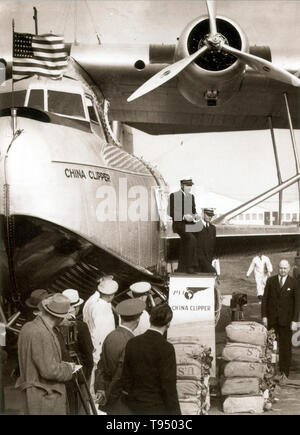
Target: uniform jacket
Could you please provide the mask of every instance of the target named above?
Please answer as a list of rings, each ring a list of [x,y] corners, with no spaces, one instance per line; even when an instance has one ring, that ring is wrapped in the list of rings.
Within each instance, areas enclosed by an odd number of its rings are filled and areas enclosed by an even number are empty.
[[[300,307],[300,298],[299,289],[297,289],[297,283],[295,279],[289,276],[288,275],[282,289],[280,289],[278,274],[269,278],[268,279],[266,284],[262,301],[261,311],[262,317],[267,317],[269,327],[278,324],[281,326],[286,326],[290,325],[291,321],[297,321]]]
[[[105,338],[109,333],[115,329],[115,321],[111,304],[100,298],[100,294],[97,290],[86,302],[83,308],[83,320],[87,323],[91,336],[92,341],[94,348],[93,356],[94,364],[97,364],[100,358],[101,351],[103,342]]]
[[[53,330],[39,314],[34,320],[25,324],[21,330],[18,341],[18,354],[20,370],[20,375],[15,386],[23,392],[24,405],[26,406],[25,412],[31,414],[66,414],[66,393],[65,382],[72,378],[72,369],[70,364],[62,361],[62,356],[59,342]]]
[[[175,192],[170,194],[169,201],[168,213],[172,218],[174,222],[182,221],[185,214],[195,214],[196,212],[195,199],[193,194],[189,193],[185,193],[181,190]]]
[[[105,339],[102,347],[102,351],[95,375],[95,391],[104,390],[106,394],[107,402],[108,407],[120,398],[122,390],[121,379],[126,344],[130,339],[134,337],[133,333],[127,329],[121,326],[119,326],[116,330],[112,331]]]
[[[197,249],[198,253],[198,257],[203,261],[207,262],[211,265],[214,257],[216,256],[216,227],[210,223],[208,228],[204,227],[197,235],[198,239]]]
[[[143,334],[133,338],[126,345],[124,362],[122,380],[123,389],[128,393],[128,404],[134,414],[181,414],[178,399],[176,384],[176,366],[175,351],[173,345],[166,340],[158,331],[148,330]]]

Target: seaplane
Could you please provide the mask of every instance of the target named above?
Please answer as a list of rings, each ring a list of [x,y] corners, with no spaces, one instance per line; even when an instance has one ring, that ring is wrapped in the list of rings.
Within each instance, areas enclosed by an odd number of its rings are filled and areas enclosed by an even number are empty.
[[[0,97],[1,279],[1,316],[12,324],[15,312],[21,309],[29,293],[36,288],[45,288],[50,292],[61,291],[66,288],[77,288],[82,297],[87,298],[96,288],[99,278],[104,275],[113,275],[124,292],[133,281],[150,281],[155,297],[166,300],[166,260],[177,250],[178,236],[165,236],[168,185],[158,170],[145,161],[132,155],[131,127],[153,134],[193,133],[284,128],[300,128],[300,117],[296,110],[300,92],[300,80],[294,70],[289,71],[272,63],[270,48],[250,46],[246,35],[232,19],[217,15],[215,1],[206,1],[206,12],[186,25],[175,45],[112,46],[75,43],[61,46],[55,35],[14,34],[13,55],[2,55],[0,72],[5,70],[6,77],[0,88]],[[229,219],[300,181],[299,165],[294,176],[287,180],[282,180],[278,161],[278,185],[217,219],[217,239],[219,255],[226,255],[256,252],[262,245],[264,249],[297,251],[300,237],[298,227],[253,228],[247,231],[223,224]],[[298,160],[294,141],[296,165]]]

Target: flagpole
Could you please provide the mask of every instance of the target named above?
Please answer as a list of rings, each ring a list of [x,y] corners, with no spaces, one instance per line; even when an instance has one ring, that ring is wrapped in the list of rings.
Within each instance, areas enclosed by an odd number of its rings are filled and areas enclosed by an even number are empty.
[[[34,14],[33,18],[35,22],[35,34],[38,35],[38,22],[37,13],[37,9],[38,8],[34,7],[33,6]]]

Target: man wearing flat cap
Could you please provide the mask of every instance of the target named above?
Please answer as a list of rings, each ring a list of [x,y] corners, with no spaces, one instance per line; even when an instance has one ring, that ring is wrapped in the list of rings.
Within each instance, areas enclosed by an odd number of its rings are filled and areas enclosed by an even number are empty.
[[[196,235],[198,231],[200,231],[202,226],[197,223],[200,219],[197,213],[195,203],[195,199],[193,194],[191,194],[192,185],[194,184],[191,177],[186,177],[180,180],[181,187],[180,190],[170,194],[169,200],[168,211],[169,216],[172,218],[173,222],[172,228],[174,233],[177,233],[180,237],[180,249],[178,267],[177,271],[182,272],[193,273],[198,265],[196,252],[197,246],[197,239]]]
[[[63,320],[68,313],[70,306],[70,301],[63,295],[57,293],[41,301],[41,311],[34,320],[26,323],[21,329],[18,340],[18,355],[20,371],[20,377],[17,379],[16,386],[22,393],[23,405],[25,414],[34,415],[65,415],[67,412],[67,399],[65,382],[71,380],[73,372],[77,367],[75,363],[62,361],[62,354],[60,345],[57,337],[54,331],[54,327],[58,326]]]
[[[125,349],[127,342],[134,337],[133,332],[138,325],[140,317],[145,307],[145,303],[138,299],[129,299],[119,303],[116,308],[116,312],[120,317],[120,325],[106,337],[103,343],[101,356],[97,368],[95,376],[95,384],[96,400],[103,410],[109,414],[120,415],[129,413],[129,408],[122,402],[122,392],[121,377],[122,373]]]
[[[197,253],[199,265],[199,272],[204,273],[217,273],[216,269],[212,265],[213,261],[216,257],[216,228],[211,222],[212,219],[215,213],[213,208],[203,208],[202,221],[203,227],[201,231],[197,234]]]
[[[91,394],[94,395],[93,388],[95,371],[100,357],[103,341],[108,334],[115,329],[115,320],[112,309],[111,301],[113,300],[114,296],[118,289],[118,283],[109,277],[105,277],[101,279],[96,291],[85,303],[83,309],[83,319],[88,325],[94,348],[93,354],[94,366],[91,376]]]

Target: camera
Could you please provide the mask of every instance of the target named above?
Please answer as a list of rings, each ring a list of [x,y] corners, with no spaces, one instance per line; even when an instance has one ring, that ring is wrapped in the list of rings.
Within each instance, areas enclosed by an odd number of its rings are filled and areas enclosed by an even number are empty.
[[[233,308],[242,308],[243,306],[247,304],[247,294],[243,293],[234,293],[233,292],[232,297],[230,304],[230,307]]]

